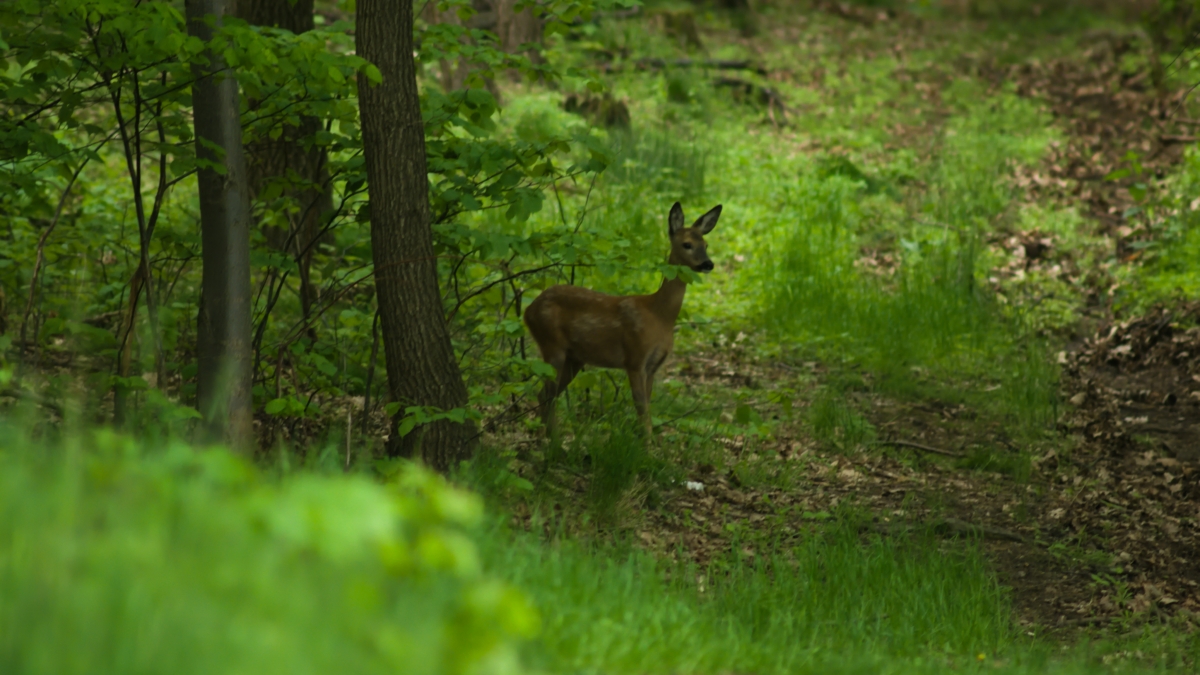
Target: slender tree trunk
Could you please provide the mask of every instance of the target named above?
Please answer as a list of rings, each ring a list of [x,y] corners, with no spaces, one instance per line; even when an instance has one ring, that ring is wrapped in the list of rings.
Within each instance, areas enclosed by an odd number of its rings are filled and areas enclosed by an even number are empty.
[[[250,217],[246,169],[241,136],[238,84],[218,53],[207,50],[208,65],[194,65],[194,122],[197,158],[202,162],[198,175],[202,238],[202,293],[198,322],[198,402],[209,440],[220,440],[239,450],[248,451],[253,447],[251,380],[251,295],[249,249]],[[185,0],[189,34],[208,43],[214,31],[204,19],[214,16],[218,24],[229,12],[228,0]],[[222,173],[203,163],[223,165]]]
[[[439,78],[442,89],[448,92],[464,88],[466,79],[470,69],[470,64],[462,59],[453,60],[443,59],[439,61]],[[421,17],[429,24],[438,24],[461,25],[462,20],[454,9],[443,11],[439,10],[436,2],[429,2],[423,8]],[[463,42],[469,42],[465,38]]]
[[[526,5],[519,13],[516,9],[518,0],[496,0],[494,4],[496,16],[496,26],[495,31],[503,50],[510,53],[516,53],[523,44],[532,43],[540,43],[543,38],[543,20],[534,14],[532,9]],[[530,52],[529,56],[536,61],[541,61],[541,56],[536,52]]]
[[[463,58],[452,60],[442,59],[439,63],[440,76],[439,80],[443,90],[447,92],[466,89],[466,82],[472,70],[479,70],[480,64],[471,62]],[[468,27],[495,31],[499,28],[498,11],[491,0],[472,0],[472,6],[479,13],[465,22]],[[464,25],[464,21],[459,16],[456,9],[439,10],[435,1],[424,4],[421,18],[428,24]],[[492,78],[485,78],[485,86],[497,101],[501,100],[499,89]],[[472,38],[464,36],[460,39],[463,44],[472,44]],[[515,0],[507,0],[511,3]]]
[[[116,373],[119,378],[130,378],[131,371],[133,338],[136,325],[137,308],[147,270],[144,265],[139,264],[131,280],[130,285],[127,314],[121,328]],[[127,424],[128,412],[129,388],[122,382],[113,387],[114,398],[113,425],[118,428],[122,428]]]
[[[406,406],[432,406],[444,410],[466,406],[467,394],[449,336],[438,286],[429,215],[424,129],[419,103],[413,47],[413,5],[409,1],[359,0],[356,18],[356,52],[379,68],[383,82],[376,86],[359,76],[360,113],[370,203],[373,256],[388,380],[392,398]],[[469,456],[474,435],[471,427],[444,420],[416,428],[401,439],[393,425],[387,453],[394,456],[420,457],[434,467],[444,471]]]
[[[305,148],[304,142],[321,130],[321,121],[314,117],[304,116],[298,125],[285,124],[278,139],[260,138],[246,146],[249,189],[252,197],[262,192],[271,182],[286,179],[290,172],[295,172],[306,185],[291,185],[283,192],[296,202],[299,211],[290,218],[290,228],[267,227],[261,228],[270,248],[292,255],[298,266],[300,300],[304,319],[308,319],[318,298],[316,285],[311,281],[310,272],[314,253],[321,234],[325,214],[332,209],[326,151],[318,147]],[[238,17],[253,25],[277,27],[299,34],[314,29],[313,0],[238,0],[236,11]]]

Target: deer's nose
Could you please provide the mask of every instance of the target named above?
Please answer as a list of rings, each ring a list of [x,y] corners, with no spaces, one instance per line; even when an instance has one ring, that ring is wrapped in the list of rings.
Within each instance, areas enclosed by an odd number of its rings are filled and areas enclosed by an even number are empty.
[[[714,263],[710,260],[706,260],[699,264],[697,270],[703,272],[708,272],[714,270]]]

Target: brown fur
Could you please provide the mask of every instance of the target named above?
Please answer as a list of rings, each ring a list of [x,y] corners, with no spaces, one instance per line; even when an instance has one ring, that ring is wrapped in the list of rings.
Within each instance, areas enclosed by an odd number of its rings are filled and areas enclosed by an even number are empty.
[[[686,283],[677,278],[664,280],[656,293],[647,295],[613,296],[577,286],[559,285],[547,289],[529,305],[523,317],[546,362],[556,369],[557,379],[547,382],[539,398],[540,413],[551,438],[557,437],[554,402],[584,365],[622,369],[627,372],[636,410],[645,427],[648,441],[652,433],[649,405],[654,375],[673,350],[674,327],[686,293]],[[720,204],[699,218],[691,227],[686,227],[681,206],[677,201],[669,214],[670,264],[687,266],[696,271],[708,272],[713,268],[703,236],[714,228],[721,212]]]

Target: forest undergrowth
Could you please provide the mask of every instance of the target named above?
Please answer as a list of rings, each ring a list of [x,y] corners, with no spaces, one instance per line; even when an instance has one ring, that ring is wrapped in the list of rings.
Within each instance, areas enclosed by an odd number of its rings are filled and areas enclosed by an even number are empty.
[[[136,672],[722,673],[1191,672],[1200,660],[1200,541],[1195,510],[1200,478],[1200,310],[1195,305],[1200,164],[1186,121],[1196,113],[1185,92],[1200,76],[1190,58],[1172,65],[1161,88],[1149,85],[1156,57],[1143,33],[1101,4],[869,2],[762,3],[751,13],[653,3],[578,23],[546,44],[545,58],[561,72],[601,72],[606,93],[571,74],[553,86],[501,76],[487,84],[503,105],[468,95],[429,144],[437,167],[479,159],[456,155],[455,135],[518,150],[479,161],[536,165],[514,183],[509,204],[434,175],[434,224],[448,320],[480,433],[477,455],[445,480],[379,453],[398,407],[381,393],[376,319],[368,304],[363,195],[352,150],[332,150],[342,223],[323,239],[310,274],[323,304],[311,317],[287,255],[258,248],[255,396],[260,450],[254,461],[186,443],[195,373],[186,369],[195,279],[192,201],[168,192],[155,260],[167,261],[157,327],[142,317],[122,334],[124,279],[134,255],[125,193],[114,184],[116,154],[79,169],[81,201],[50,250],[36,311],[0,313],[0,395],[6,407],[0,452],[0,671],[29,673]],[[546,372],[519,314],[544,287],[564,281],[619,295],[654,291],[665,271],[667,209],[678,199],[692,217],[720,202],[725,210],[707,242],[716,270],[690,282],[671,360],[660,373],[652,402],[655,443],[642,444],[623,373],[586,369],[559,402],[562,445],[548,445],[532,408]],[[23,264],[42,254],[34,218],[13,218],[0,288],[27,290]],[[107,360],[128,364],[115,386],[131,403],[123,432],[94,428],[117,407]],[[421,84],[439,106],[442,66],[428,61]],[[338,144],[353,124],[336,102]],[[151,349],[160,325],[164,363]]]

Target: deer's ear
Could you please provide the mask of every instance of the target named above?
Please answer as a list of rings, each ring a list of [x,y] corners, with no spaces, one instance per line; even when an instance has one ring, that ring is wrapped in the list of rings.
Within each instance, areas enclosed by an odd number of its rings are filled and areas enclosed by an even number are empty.
[[[699,229],[702,235],[707,235],[716,225],[722,210],[722,205],[718,205],[703,215],[694,223],[693,228]]]
[[[683,210],[680,203],[676,202],[672,207],[670,211],[668,220],[669,230],[669,234],[673,235],[683,229],[685,224]]]

